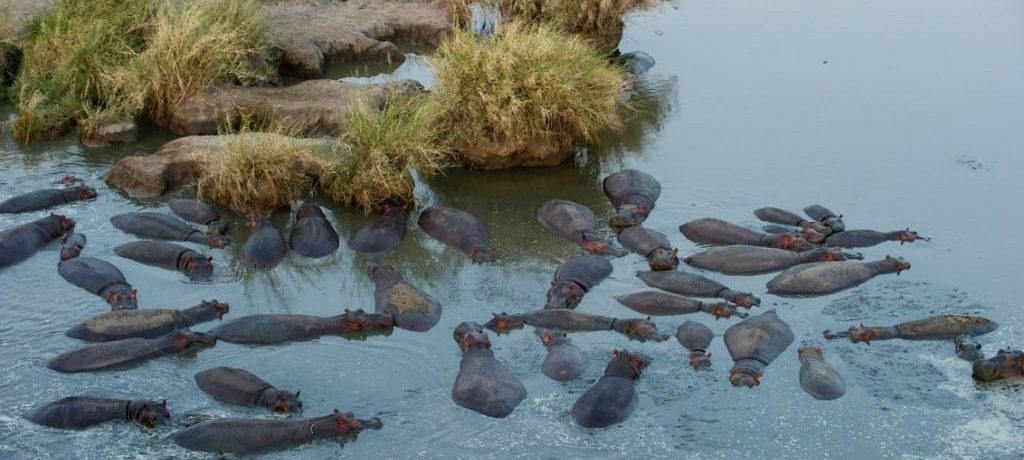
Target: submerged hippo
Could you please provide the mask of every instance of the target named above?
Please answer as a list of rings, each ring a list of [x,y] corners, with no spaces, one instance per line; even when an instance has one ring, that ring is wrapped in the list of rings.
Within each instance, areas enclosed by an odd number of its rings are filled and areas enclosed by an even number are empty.
[[[797,265],[815,262],[828,262],[864,258],[859,254],[848,254],[837,248],[818,248],[800,252],[796,252],[773,248],[745,245],[728,246],[711,248],[688,256],[683,260],[690,266],[716,271],[731,275],[751,275],[768,273],[785,269]]]
[[[710,298],[714,297],[721,298],[746,308],[750,308],[756,305],[760,305],[760,299],[751,293],[733,290],[718,282],[697,274],[672,270],[666,271],[650,271],[638,272],[637,276],[649,286],[664,290],[678,295]]]
[[[249,227],[252,233],[240,249],[239,254],[243,262],[249,267],[256,270],[267,270],[276,267],[284,258],[287,252],[287,246],[283,237],[276,227],[271,224],[267,216],[250,217]]]
[[[581,426],[588,428],[601,428],[623,422],[631,416],[638,404],[638,396],[634,384],[640,377],[642,372],[650,363],[652,359],[644,354],[626,351],[614,350],[612,358],[606,368],[603,376],[575,402],[570,411],[575,421]]]
[[[193,377],[201,390],[219,401],[242,406],[263,407],[282,413],[297,413],[302,412],[302,404],[299,398],[299,392],[292,393],[278,389],[250,372],[242,369],[227,367],[214,367],[198,373]]]
[[[888,232],[883,232],[872,230],[848,230],[833,234],[824,240],[824,245],[851,248],[870,247],[888,241],[899,241],[901,244],[913,242],[919,240],[930,241],[930,238],[921,237],[915,232],[908,230],[899,230]]]
[[[97,197],[95,189],[83,184],[76,186],[59,189],[47,189],[35,191],[12,197],[0,203],[0,214],[7,214],[27,212],[42,210],[73,202],[93,199]]]
[[[826,234],[820,233],[809,228],[799,227],[791,227],[775,224],[767,224],[762,226],[762,230],[769,234],[793,234],[798,235],[809,242],[815,244],[822,244],[827,238]]]
[[[66,331],[67,336],[93,342],[106,342],[132,338],[157,338],[179,329],[186,329],[193,325],[220,319],[231,310],[227,303],[203,300],[200,304],[184,310],[166,309],[141,309],[112,311],[95,316]]]
[[[678,327],[676,337],[680,344],[689,351],[689,361],[692,367],[697,370],[710,369],[712,353],[707,352],[714,335],[710,328],[700,323],[692,321],[687,321]]]
[[[829,364],[824,360],[821,348],[817,345],[804,343],[796,352],[801,365],[799,375],[801,388],[807,393],[816,399],[823,400],[833,400],[845,395],[846,387],[843,377]]]
[[[431,297],[405,281],[401,275],[393,267],[371,263],[368,270],[369,275],[375,286],[374,296],[376,313],[391,314],[394,319],[394,326],[411,331],[426,332],[436,325],[440,319],[442,312],[442,305]]]
[[[982,345],[975,340],[973,336],[965,335],[959,335],[954,341],[955,353],[958,357],[967,361],[973,362],[984,358],[982,351]]]
[[[111,421],[125,421],[132,422],[151,429],[170,422],[170,414],[166,406],[166,401],[142,400],[127,400],[82,396],[71,396],[45,404],[26,415],[26,419],[34,423],[52,428],[71,429],[84,429],[99,424]]]
[[[677,249],[673,248],[665,235],[656,231],[644,228],[640,224],[623,229],[616,238],[623,247],[646,258],[652,270],[673,270],[678,267],[679,261],[677,254]]]
[[[133,338],[88,345],[63,353],[49,361],[47,367],[58,372],[70,373],[105,370],[125,367],[161,357],[186,351],[191,351],[213,346],[217,340],[212,335],[184,330],[178,330],[157,338],[149,339]]]
[[[494,257],[488,242],[488,233],[482,221],[472,214],[458,209],[442,207],[431,207],[422,211],[418,220],[419,226],[429,235],[445,244],[458,248],[470,257],[472,261],[478,263],[493,262]]]
[[[261,314],[246,316],[229,321],[211,330],[210,333],[219,339],[230,343],[260,345],[276,344],[292,341],[303,341],[314,340],[324,335],[346,336],[351,335],[364,335],[374,333],[389,333],[394,325],[393,316],[388,313],[367,313],[362,310],[351,311],[347,309],[343,314],[327,317],[323,317],[299,314]]]
[[[59,275],[70,283],[101,297],[110,305],[112,310],[120,310],[137,309],[137,291],[129,284],[121,271],[111,263],[91,257],[80,257],[80,253],[87,243],[84,235],[80,233],[72,233],[66,237],[61,249],[58,271]]]
[[[381,214],[377,220],[362,227],[348,240],[349,247],[356,252],[367,253],[381,253],[391,250],[401,242],[407,232],[408,207],[405,205],[388,203],[383,206]]]
[[[609,226],[616,230],[640,224],[648,217],[661,193],[661,184],[653,177],[646,173],[633,169],[626,169],[606,177],[603,182],[603,189],[605,194],[614,206],[616,213],[609,218]]]
[[[213,273],[213,258],[183,246],[173,243],[161,241],[133,241],[116,247],[114,251],[118,256],[134,260],[146,265],[172,270],[179,270],[194,281],[211,281]]]
[[[295,221],[289,239],[289,247],[300,256],[311,258],[320,258],[331,254],[339,247],[340,243],[338,235],[327,219],[321,208],[317,204],[304,200],[296,212]]]
[[[601,256],[587,254],[568,258],[556,271],[547,294],[547,301],[544,309],[551,309],[564,308],[573,309],[579,304],[586,293],[610,275],[613,269],[608,260]]]
[[[625,69],[626,73],[635,77],[641,76],[648,72],[655,65],[655,61],[653,57],[647,53],[640,51],[623,53],[617,57],[617,62]]]
[[[804,207],[804,212],[810,217],[821,224],[830,228],[834,234],[845,231],[845,225],[842,219],[842,215],[837,215],[823,206],[815,204]]]
[[[546,228],[565,237],[585,250],[591,253],[619,257],[626,255],[625,251],[616,247],[609,241],[599,237],[595,232],[597,223],[594,213],[588,208],[580,204],[565,200],[550,200],[542,205],[537,214],[539,222]]]
[[[988,382],[1006,379],[1017,378],[1024,376],[1024,351],[1018,350],[1008,350],[1000,349],[995,356],[987,359],[983,359],[975,361],[972,368],[972,377],[976,380],[984,382]]]
[[[187,221],[204,225],[212,232],[222,235],[226,235],[228,228],[226,223],[220,219],[219,215],[213,207],[202,201],[191,199],[173,199],[168,202],[169,207],[173,213]]]
[[[11,228],[0,232],[0,268],[11,266],[27,259],[45,244],[73,230],[75,226],[75,221],[64,216],[52,215]]]
[[[810,296],[830,294],[861,284],[880,274],[897,273],[910,269],[910,263],[901,258],[886,257],[882,260],[869,262],[853,261],[821,262],[798,265],[788,269],[778,275],[767,283],[768,292],[782,296]]]
[[[833,332],[826,330],[823,334],[826,339],[849,338],[853,343],[862,342],[868,343],[878,340],[900,339],[911,340],[953,340],[962,335],[972,336],[980,336],[996,330],[999,324],[982,317],[961,315],[940,315],[917,320],[901,323],[891,327],[883,326],[864,327],[852,326],[847,331]]]
[[[653,291],[643,291],[637,293],[616,297],[617,302],[637,312],[654,316],[678,315],[704,312],[719,318],[728,318],[732,316],[747,318],[747,314],[737,310],[736,307],[725,302],[706,303],[701,301],[668,293]]]
[[[832,233],[832,229],[814,220],[807,221],[797,214],[792,212],[772,207],[765,207],[754,210],[754,215],[761,221],[793,227],[798,227],[804,229],[809,229],[819,234],[826,236]],[[784,232],[769,232],[772,233],[786,233]]]
[[[453,335],[462,352],[460,369],[451,392],[453,401],[460,406],[493,418],[502,418],[508,415],[525,399],[526,389],[518,379],[507,370],[494,356],[489,338],[478,324],[465,321],[457,327]]]
[[[229,239],[213,231],[203,232],[172,216],[153,212],[137,212],[114,216],[110,220],[114,227],[127,233],[146,238],[177,241],[186,241],[205,245],[216,248],[222,248],[231,243]]]
[[[342,439],[354,436],[362,430],[382,428],[383,424],[379,418],[365,420],[355,418],[353,414],[348,412],[343,413],[335,409],[333,414],[311,419],[214,419],[205,421],[176,432],[172,437],[175,443],[186,449],[206,452],[243,454],[287,448],[321,439],[333,438]]]
[[[774,310],[769,310],[763,314],[751,317],[729,327],[726,331],[724,337],[727,348],[734,362],[734,366],[730,371],[729,380],[735,386],[743,386],[752,387],[758,385],[765,369],[770,363],[785,351],[795,338],[790,326],[779,318]]]
[[[667,340],[668,336],[658,332],[656,324],[648,320],[642,319],[619,319],[564,309],[547,309],[518,314],[494,314],[492,319],[486,323],[483,327],[502,333],[514,329],[519,329],[526,325],[543,328],[556,329],[568,331],[601,331],[612,330],[635,340],[643,342],[650,340],[658,342]]]
[[[547,355],[541,367],[542,373],[546,376],[554,380],[563,382],[575,379],[581,376],[586,370],[587,365],[586,358],[578,348],[570,342],[565,332],[536,327],[535,333],[547,349]]]
[[[687,239],[699,244],[763,246],[794,251],[803,251],[812,249],[816,246],[797,234],[770,234],[748,229],[720,219],[712,218],[702,218],[691,221],[680,226],[679,229]]]

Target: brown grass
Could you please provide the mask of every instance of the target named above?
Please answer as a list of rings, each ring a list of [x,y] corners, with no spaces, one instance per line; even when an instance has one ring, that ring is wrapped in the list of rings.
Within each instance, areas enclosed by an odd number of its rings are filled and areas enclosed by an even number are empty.
[[[579,35],[596,47],[604,51],[611,51],[617,48],[622,33],[623,17],[632,12],[649,9],[663,2],[663,0],[485,0],[484,2],[502,13],[503,17],[512,18],[529,23],[548,22],[570,33]]]

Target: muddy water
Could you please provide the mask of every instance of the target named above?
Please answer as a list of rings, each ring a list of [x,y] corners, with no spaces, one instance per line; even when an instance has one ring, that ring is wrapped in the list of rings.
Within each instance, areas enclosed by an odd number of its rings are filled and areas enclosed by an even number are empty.
[[[381,258],[445,305],[439,326],[424,334],[401,331],[356,342],[335,338],[256,349],[224,343],[193,357],[165,358],[120,372],[62,375],[44,368],[49,358],[80,343],[62,335],[67,328],[106,309],[105,303],[56,276],[57,244],[51,244],[25,263],[0,271],[0,458],[208,458],[177,449],[166,437],[178,427],[212,417],[268,417],[264,412],[219,404],[199,391],[191,376],[218,364],[247,368],[284,389],[301,390],[309,417],[339,409],[382,417],[386,428],[343,443],[328,441],[268,455],[272,458],[380,457],[469,458],[747,458],[1020,458],[1024,453],[1022,383],[977,386],[949,343],[878,342],[869,346],[838,342],[823,344],[827,359],[847,378],[848,394],[834,402],[818,402],[799,390],[795,344],[770,366],[757,389],[731,388],[725,377],[731,363],[720,338],[712,344],[713,371],[695,374],[677,342],[639,344],[607,333],[574,334],[572,338],[592,362],[583,379],[561,385],[539,374],[545,350],[528,330],[493,338],[495,353],[524,383],[530,395],[510,417],[498,421],[455,406],[449,396],[460,359],[450,331],[463,320],[486,321],[492,312],[537,309],[558,263],[578,250],[540,227],[533,214],[542,201],[557,197],[582,202],[603,216],[611,211],[599,188],[600,178],[625,166],[646,170],[660,179],[665,190],[648,225],[668,235],[684,255],[698,250],[675,230],[681,222],[711,215],[756,226],[751,210],[767,204],[793,209],[818,201],[844,214],[849,227],[889,230],[908,226],[934,239],[929,242],[864,249],[867,258],[901,254],[914,265],[910,271],[877,279],[850,291],[806,301],[764,295],[767,277],[715,277],[738,289],[752,290],[793,327],[798,340],[819,340],[821,329],[843,329],[852,324],[888,324],[937,313],[977,313],[998,321],[1002,328],[982,339],[986,355],[1003,346],[1021,347],[1023,287],[1018,260],[1023,253],[1020,173],[1024,167],[1024,7],[1018,2],[876,1],[861,2],[776,1],[770,2],[695,1],[631,20],[622,49],[649,51],[659,62],[636,96],[640,119],[561,167],[493,172],[456,171],[418,187],[421,206],[440,204],[471,210],[486,222],[500,261],[480,267],[414,229],[397,249]],[[166,199],[132,200],[105,186],[100,179],[120,155],[153,150],[168,136],[152,130],[142,144],[120,149],[84,149],[69,139],[28,147],[18,146],[5,134],[0,161],[0,198],[37,188],[70,170],[99,189],[100,199],[63,208],[90,240],[85,253],[116,263],[138,289],[141,307],[185,307],[213,298],[231,303],[231,317],[270,311],[331,315],[346,307],[372,308],[372,288],[363,269],[368,259],[343,250],[320,262],[292,256],[271,273],[250,273],[237,260],[237,245],[213,251],[217,279],[212,284],[190,284],[182,276],[115,257],[112,247],[132,239],[109,226],[109,216],[141,209],[166,210]],[[74,394],[168,399],[176,427],[147,432],[112,423],[82,433],[34,427],[20,417],[36,404]],[[629,421],[609,429],[587,430],[574,425],[567,409],[599,377],[612,349],[625,347],[650,353],[655,359],[639,382],[640,407]],[[635,317],[611,298],[643,287],[633,274],[645,264],[633,256],[613,261],[614,275],[586,296],[580,310],[621,317]],[[656,318],[660,328],[670,332],[687,318],[702,321],[719,334],[736,321],[697,316]],[[365,222],[363,215],[335,208],[331,217],[344,238]],[[3,229],[44,215],[0,216]],[[231,215],[232,239],[243,242],[242,218]],[[283,229],[290,221],[283,211],[273,219]]]

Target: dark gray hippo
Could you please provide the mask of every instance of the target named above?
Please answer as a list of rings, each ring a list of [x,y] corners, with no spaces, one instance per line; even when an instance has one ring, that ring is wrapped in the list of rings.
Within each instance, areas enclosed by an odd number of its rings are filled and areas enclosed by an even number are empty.
[[[649,286],[667,291],[678,295],[710,298],[717,297],[746,308],[750,308],[756,305],[760,305],[760,299],[751,293],[733,290],[718,282],[698,274],[673,270],[666,271],[650,271],[638,272],[637,276]]]
[[[843,377],[829,364],[824,360],[821,348],[817,344],[805,343],[798,348],[797,355],[801,365],[799,375],[801,388],[807,393],[818,400],[833,400],[845,395],[846,387]]]
[[[596,233],[597,220],[593,212],[588,208],[577,203],[565,200],[551,200],[544,203],[538,211],[537,217],[540,223],[547,229],[565,237],[585,250],[591,253],[616,257],[622,257],[628,253],[614,246],[611,242],[600,237]]]
[[[187,221],[200,224],[207,226],[208,230],[217,234],[226,235],[228,228],[227,224],[221,220],[219,215],[213,207],[202,201],[191,199],[173,199],[168,202],[169,207],[173,213]]]
[[[289,247],[300,256],[311,258],[320,258],[331,254],[339,247],[340,243],[338,235],[327,219],[321,208],[317,204],[304,200],[296,212],[294,225],[289,238]]]
[[[550,287],[546,295],[547,301],[544,308],[549,309],[567,308],[572,310],[579,304],[586,293],[610,275],[613,269],[607,259],[601,256],[588,254],[568,258],[556,271]]]
[[[916,232],[911,231],[909,229],[884,232],[873,230],[848,230],[832,234],[824,240],[824,246],[834,246],[846,248],[850,248],[871,247],[887,241],[899,241],[901,245],[919,240],[930,241],[930,238],[920,237]]]
[[[243,369],[227,367],[214,367],[198,373],[193,377],[201,390],[219,401],[231,404],[254,407],[264,407],[276,412],[287,413],[302,413],[302,404],[299,398],[299,392],[292,393],[278,389],[255,375]]]
[[[203,232],[192,227],[183,221],[173,216],[152,212],[137,212],[114,216],[110,220],[113,225],[120,230],[140,237],[176,241],[186,241],[205,245],[216,248],[222,248],[231,242],[228,238],[213,231]]]
[[[769,310],[763,314],[751,317],[729,327],[726,331],[724,337],[726,345],[734,364],[730,371],[729,380],[735,386],[743,386],[752,387],[758,385],[766,367],[787,349],[795,338],[790,326],[779,318],[774,310]]]
[[[775,224],[767,224],[762,226],[762,230],[769,234],[783,234],[798,235],[807,241],[814,244],[822,244],[826,239],[826,235],[818,232],[809,228],[797,227],[791,227]]]
[[[989,382],[1007,379],[1016,379],[1024,376],[1024,351],[1018,350],[1008,350],[1000,349],[997,354],[990,358],[975,361],[972,368],[972,377],[976,380],[983,382]]]
[[[94,199],[97,195],[95,189],[83,184],[76,186],[59,189],[47,189],[35,191],[12,197],[0,203],[0,214],[10,214],[42,210],[73,202]]]
[[[635,77],[639,77],[647,73],[655,64],[655,59],[647,53],[640,51],[635,51],[621,54],[616,58],[617,62],[625,69],[626,73]]]
[[[719,318],[728,318],[732,316],[737,316],[741,318],[747,318],[747,314],[737,310],[736,307],[725,302],[706,303],[698,300],[663,292],[649,290],[622,296],[617,296],[616,300],[623,305],[633,310],[643,314],[655,316],[666,316],[688,314],[703,312]]]
[[[81,396],[71,396],[45,404],[26,415],[26,419],[34,423],[52,428],[69,429],[84,429],[103,423],[113,421],[123,421],[132,422],[151,429],[170,422],[170,414],[166,406],[166,401],[142,400],[128,400]]]
[[[692,367],[697,370],[710,369],[712,353],[706,352],[714,336],[713,332],[706,325],[692,321],[687,321],[678,327],[676,337],[680,344],[689,351],[689,361]]]
[[[350,336],[364,336],[375,333],[390,333],[394,324],[393,316],[388,313],[367,313],[362,310],[351,311],[346,309],[343,314],[327,317],[298,314],[260,314],[241,317],[227,322],[209,331],[220,340],[231,343],[255,345],[266,345],[297,341],[315,340],[325,335]]]
[[[800,252],[789,251],[781,249],[746,245],[734,245],[712,248],[690,255],[684,259],[685,263],[691,266],[732,275],[752,275],[768,273],[785,269],[797,265],[816,262],[829,262],[864,258],[859,254],[848,254],[837,248],[818,248]]]
[[[962,335],[973,336],[979,336],[992,332],[1000,326],[996,323],[983,317],[962,315],[940,315],[901,323],[894,326],[852,326],[846,331],[834,332],[827,330],[822,333],[826,339],[848,338],[854,343],[863,342],[868,343],[879,340],[901,339],[908,340],[953,340]]]
[[[217,340],[212,335],[184,330],[178,330],[160,337],[151,339],[133,338],[87,345],[61,354],[49,361],[47,367],[58,372],[71,373],[106,370],[126,367],[161,357],[186,351],[191,351],[213,346]]]
[[[960,335],[954,339],[955,354],[960,358],[967,361],[973,362],[984,358],[982,351],[982,346],[973,336],[965,335]]]
[[[390,314],[394,319],[394,326],[411,331],[422,332],[428,331],[438,323],[442,314],[442,305],[431,297],[405,281],[402,276],[392,266],[375,264],[371,262],[368,269],[369,275],[375,286],[374,296],[376,312]]]
[[[198,305],[183,310],[169,309],[141,309],[112,311],[95,316],[64,332],[67,336],[93,342],[106,342],[134,338],[158,338],[179,329],[185,329],[194,325],[219,319],[229,312],[230,306],[226,303],[204,300]]]
[[[563,309],[543,309],[520,314],[496,314],[483,326],[499,333],[503,333],[515,329],[520,329],[527,325],[540,328],[557,329],[568,331],[615,331],[631,339],[643,342],[650,340],[658,342],[668,340],[668,336],[658,332],[656,324],[648,320],[642,319],[620,319]]]
[[[79,287],[102,298],[110,305],[112,310],[124,310],[137,309],[137,291],[129,284],[121,271],[111,263],[91,257],[80,257],[80,253],[87,243],[84,234],[78,233],[72,233],[66,237],[62,245],[58,267],[58,272],[60,276],[70,283]]]
[[[646,173],[633,169],[625,169],[606,177],[603,181],[603,189],[605,194],[614,206],[616,213],[609,218],[609,226],[616,230],[640,224],[648,217],[661,193],[661,184],[653,177]]]
[[[462,352],[460,368],[451,393],[453,401],[460,406],[493,418],[503,418],[510,414],[525,398],[527,392],[521,382],[513,375],[494,356],[489,338],[478,324],[465,321],[456,328],[453,335]]]
[[[75,226],[75,221],[64,216],[52,215],[40,219],[10,228],[0,232],[0,268],[17,264],[27,259],[45,244],[73,230]]]
[[[376,417],[368,420],[358,419],[350,412],[342,413],[336,409],[332,414],[316,418],[302,419],[231,419],[225,418],[208,420],[179,431],[172,435],[173,442],[188,450],[216,453],[244,454],[282,449],[312,442],[321,439],[345,439],[354,437],[361,431],[368,429],[379,429],[383,427],[382,421]]]
[[[455,247],[467,254],[473,262],[479,263],[493,262],[494,257],[488,242],[488,233],[482,221],[474,215],[458,209],[442,207],[431,207],[422,211],[419,217],[418,224],[425,233],[447,245]]]
[[[828,209],[821,205],[813,204],[804,208],[804,212],[810,217],[821,224],[830,228],[834,234],[845,231],[845,225],[842,219],[842,215],[837,215]]]
[[[686,238],[698,244],[727,245],[745,245],[769,247],[794,251],[804,251],[817,247],[798,234],[769,234],[745,228],[723,220],[714,218],[701,218],[683,224],[678,228]]]
[[[178,244],[162,241],[133,241],[116,247],[114,251],[118,256],[130,259],[146,265],[172,270],[177,270],[185,274],[193,281],[211,281],[213,273],[213,258]]]
[[[554,380],[563,382],[575,379],[581,376],[586,370],[587,365],[586,358],[578,348],[570,342],[565,332],[536,327],[535,333],[547,349],[547,355],[541,366],[542,374]]]
[[[284,258],[287,252],[287,245],[280,231],[271,224],[267,216],[257,216],[250,218],[249,226],[251,233],[249,237],[240,249],[239,255],[244,263],[249,267],[256,270],[267,270],[276,267]]]
[[[815,220],[806,220],[797,214],[792,212],[773,207],[765,207],[754,210],[754,215],[761,221],[792,227],[797,227],[812,230],[817,233],[826,236],[832,233],[832,229]],[[786,233],[784,232],[769,232],[772,233]]]
[[[617,236],[619,243],[625,248],[646,258],[651,270],[673,270],[678,267],[679,261],[677,254],[677,249],[671,247],[671,244],[665,235],[659,232],[644,228],[640,224],[623,229]]]
[[[812,296],[830,294],[861,284],[880,274],[899,273],[910,268],[910,263],[901,258],[886,257],[882,260],[869,262],[855,261],[821,262],[798,265],[790,268],[778,275],[767,283],[768,292],[782,296]]]
[[[406,205],[394,203],[385,203],[381,209],[381,214],[378,219],[360,228],[348,241],[348,245],[352,250],[362,253],[381,253],[389,251],[398,245],[403,239],[407,231],[408,209]]]
[[[638,396],[634,384],[640,377],[642,372],[653,359],[643,354],[634,352],[614,350],[612,358],[608,364],[602,377],[576,401],[570,411],[575,421],[581,426],[588,428],[601,428],[620,423],[629,418],[638,406]]]

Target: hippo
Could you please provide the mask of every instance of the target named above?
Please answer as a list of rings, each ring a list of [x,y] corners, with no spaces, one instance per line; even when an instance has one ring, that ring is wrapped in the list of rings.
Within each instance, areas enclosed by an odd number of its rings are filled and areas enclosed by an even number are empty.
[[[84,184],[60,189],[47,189],[35,191],[12,197],[0,203],[0,214],[11,214],[43,210],[73,202],[93,199],[97,198],[97,192],[91,187]]]
[[[470,257],[473,262],[478,263],[493,262],[494,257],[488,242],[488,233],[482,221],[472,214],[458,209],[442,207],[431,207],[422,211],[418,220],[418,225],[429,235],[445,244],[458,248]]]
[[[649,290],[623,296],[617,296],[616,300],[623,305],[637,312],[654,316],[677,315],[701,312],[707,313],[719,318],[728,318],[732,316],[737,316],[741,318],[747,318],[747,314],[737,310],[736,307],[725,302],[706,303],[701,301],[668,293]]]
[[[712,218],[702,218],[691,221],[680,226],[679,229],[687,239],[699,244],[732,245],[736,244],[769,247],[794,251],[803,251],[817,247],[797,234],[770,234],[748,229],[720,219]]]
[[[863,342],[868,343],[878,340],[900,339],[909,340],[953,340],[962,335],[972,336],[979,336],[992,332],[1000,326],[996,323],[983,317],[960,315],[940,315],[901,323],[891,327],[883,326],[864,327],[852,326],[846,331],[834,332],[827,330],[822,333],[826,339],[849,338],[854,343]]]
[[[211,281],[213,273],[213,258],[183,246],[173,243],[161,241],[134,241],[117,246],[114,251],[116,255],[147,265],[172,270],[179,270],[194,281]]]
[[[542,205],[537,214],[539,222],[546,228],[565,237],[585,250],[591,253],[616,257],[621,257],[627,254],[624,250],[616,247],[609,241],[599,237],[595,232],[597,223],[594,213],[588,208],[580,204],[565,200],[549,200]]]
[[[610,275],[613,269],[609,261],[601,256],[588,254],[568,258],[556,271],[550,287],[546,295],[547,301],[544,308],[549,309],[567,308],[573,310],[579,304],[586,293]]]
[[[821,262],[798,265],[790,268],[775,277],[767,283],[768,292],[782,296],[812,296],[830,294],[861,284],[880,274],[898,273],[911,268],[910,263],[901,258],[886,257],[882,260],[867,262],[855,261]]]
[[[837,248],[818,248],[800,252],[796,252],[773,248],[745,245],[728,246],[711,248],[688,256],[684,260],[688,265],[731,275],[752,275],[768,273],[785,269],[797,265],[815,262],[828,262],[852,259],[859,260],[864,258],[859,254],[848,254]]]
[[[678,295],[710,298],[715,297],[720,298],[746,308],[750,308],[756,305],[760,305],[760,299],[751,293],[733,290],[718,282],[697,274],[672,270],[667,271],[650,271],[638,272],[637,276],[649,286],[667,291]]]
[[[703,370],[710,369],[712,354],[706,351],[710,344],[714,335],[710,328],[700,323],[692,321],[687,321],[678,327],[676,337],[680,344],[690,352],[689,356],[689,360],[692,367],[697,370]]]
[[[729,380],[735,386],[743,386],[752,387],[758,385],[766,367],[787,349],[795,338],[790,326],[779,318],[774,310],[770,310],[760,315],[751,317],[729,327],[726,331],[724,337],[726,345],[734,364],[730,371]]]
[[[587,365],[586,358],[578,348],[570,342],[565,332],[543,328],[536,328],[535,333],[547,349],[547,355],[541,367],[542,373],[551,379],[562,382],[573,380],[581,376],[586,370]]]
[[[848,230],[832,234],[824,240],[824,246],[834,246],[846,248],[850,248],[871,247],[887,241],[899,241],[901,245],[905,243],[913,242],[917,240],[930,241],[930,238],[923,237],[908,229],[904,230],[899,230],[887,232],[883,232],[872,230]]]
[[[823,357],[822,351],[819,345],[812,343],[804,343],[798,348],[797,353],[800,364],[799,378],[801,387],[806,393],[819,400],[832,400],[837,399],[845,394],[846,386],[843,378]]]
[[[252,233],[240,249],[239,253],[242,260],[247,266],[255,270],[269,270],[277,266],[284,258],[287,252],[287,247],[284,239],[280,232],[270,222],[268,216],[257,216],[250,218],[249,227]]]
[[[191,199],[173,199],[168,202],[169,207],[174,214],[187,221],[200,224],[206,226],[209,231],[221,235],[226,235],[228,228],[227,224],[221,220],[219,215],[213,207],[203,201]]]
[[[673,248],[665,235],[656,231],[644,228],[640,224],[623,229],[616,238],[623,247],[646,258],[651,270],[673,270],[678,267],[679,261],[677,254],[677,249]]]
[[[817,222],[830,228],[834,234],[845,231],[845,225],[842,219],[842,215],[837,215],[828,209],[820,205],[814,204],[808,206],[803,209],[806,214]]]
[[[170,414],[166,406],[166,401],[142,400],[128,400],[83,396],[71,396],[45,404],[26,415],[26,419],[36,424],[53,428],[68,429],[83,429],[111,421],[125,421],[132,422],[147,428],[152,428],[170,423]]]
[[[353,311],[346,309],[343,314],[327,317],[323,317],[299,314],[261,314],[246,316],[229,321],[209,331],[220,340],[236,344],[265,345],[282,343],[292,341],[303,341],[314,340],[324,335],[351,336],[367,335],[373,333],[390,333],[394,323],[393,315],[386,313],[367,313],[362,310]]]
[[[754,215],[761,221],[793,227],[798,227],[804,229],[809,229],[824,236],[827,236],[832,233],[832,229],[814,220],[809,221],[804,219],[796,213],[772,207],[763,207],[754,211]],[[784,232],[769,232],[772,233],[786,233]]]
[[[133,338],[156,338],[180,329],[185,329],[193,325],[220,319],[229,312],[230,306],[226,303],[204,300],[200,304],[183,310],[167,309],[141,309],[112,311],[95,316],[66,331],[65,336],[93,342],[107,342]]]
[[[63,215],[51,215],[37,220],[13,227],[0,232],[0,268],[17,264],[27,259],[45,244],[73,230],[75,226],[75,221]]]
[[[494,356],[489,338],[478,324],[470,322],[463,322],[456,328],[453,335],[462,352],[460,369],[451,392],[453,401],[460,406],[493,418],[503,418],[510,414],[525,398],[527,392],[523,384],[502,365]]]
[[[961,359],[971,362],[979,360],[984,358],[982,351],[982,345],[975,340],[972,336],[961,334],[954,339],[955,353]]]
[[[1008,350],[1000,349],[995,356],[987,359],[975,360],[972,368],[972,378],[982,382],[989,382],[1006,379],[1017,378],[1024,376],[1024,351],[1018,350]]]
[[[110,305],[112,310],[122,310],[137,309],[137,291],[129,284],[121,271],[111,263],[93,257],[80,257],[79,254],[86,244],[86,237],[80,233],[73,233],[68,235],[62,245],[58,267],[58,274],[70,283],[103,298]]]
[[[383,428],[383,422],[377,417],[368,420],[358,419],[350,412],[340,412],[336,408],[332,414],[316,418],[302,419],[234,419],[224,418],[208,420],[179,431],[172,435],[173,441],[180,446],[190,450],[217,453],[243,454],[281,449],[311,442],[320,439],[332,438],[343,439],[355,436],[362,430]]]
[[[133,338],[88,345],[65,352],[50,360],[47,367],[58,372],[72,373],[122,368],[160,357],[185,351],[194,351],[213,346],[217,340],[212,335],[184,330],[177,330],[163,336],[151,339]]]
[[[278,389],[255,375],[243,369],[227,367],[214,367],[198,373],[193,377],[201,390],[219,401],[236,405],[267,408],[275,412],[286,413],[298,413],[302,411],[302,404],[299,398],[299,392],[292,393]]]
[[[640,224],[648,217],[661,193],[661,185],[655,178],[646,173],[633,169],[625,169],[606,177],[603,181],[603,188],[604,192],[616,210],[615,214],[609,218],[609,226],[616,230]],[[653,60],[649,63],[653,65]]]
[[[391,266],[370,263],[368,273],[375,286],[374,296],[375,304],[375,312],[390,315],[394,318],[394,326],[404,329],[417,332],[426,332],[436,325],[440,319],[442,312],[442,305],[431,297],[410,284],[404,281],[402,276]]]
[[[399,204],[387,203],[383,205],[381,215],[377,220],[362,227],[348,240],[348,245],[352,250],[362,253],[381,253],[389,251],[395,247],[403,240],[407,230],[408,206]]]
[[[655,61],[653,57],[647,53],[639,51],[620,54],[616,59],[619,65],[623,67],[626,73],[635,77],[639,77],[645,74],[655,65]],[[634,170],[626,170],[622,172],[633,171]]]
[[[668,339],[667,335],[659,333],[655,323],[642,319],[619,319],[564,309],[546,309],[528,312],[523,314],[494,314],[492,319],[483,326],[500,333],[514,329],[519,329],[526,325],[537,327],[570,331],[599,331],[612,330],[635,340],[642,342],[649,340],[660,342]]]
[[[137,212],[114,216],[110,220],[113,225],[121,231],[141,237],[175,241],[186,241],[205,245],[215,248],[223,248],[231,242],[227,237],[212,231],[205,233],[172,216],[153,212]]]
[[[638,406],[638,397],[635,387],[635,383],[652,360],[649,356],[625,350],[614,350],[612,358],[606,368],[603,376],[575,402],[570,411],[575,421],[581,426],[587,428],[601,428],[620,423],[629,418]]]
[[[795,234],[814,244],[821,244],[827,239],[827,235],[809,228],[799,227],[791,227],[775,224],[767,224],[762,226],[762,229],[765,233],[778,235],[781,234]]]
[[[339,237],[333,228],[320,207],[316,204],[308,201],[303,201],[296,212],[295,223],[289,237],[289,247],[300,256],[311,258],[320,258],[331,254],[340,246]]]

